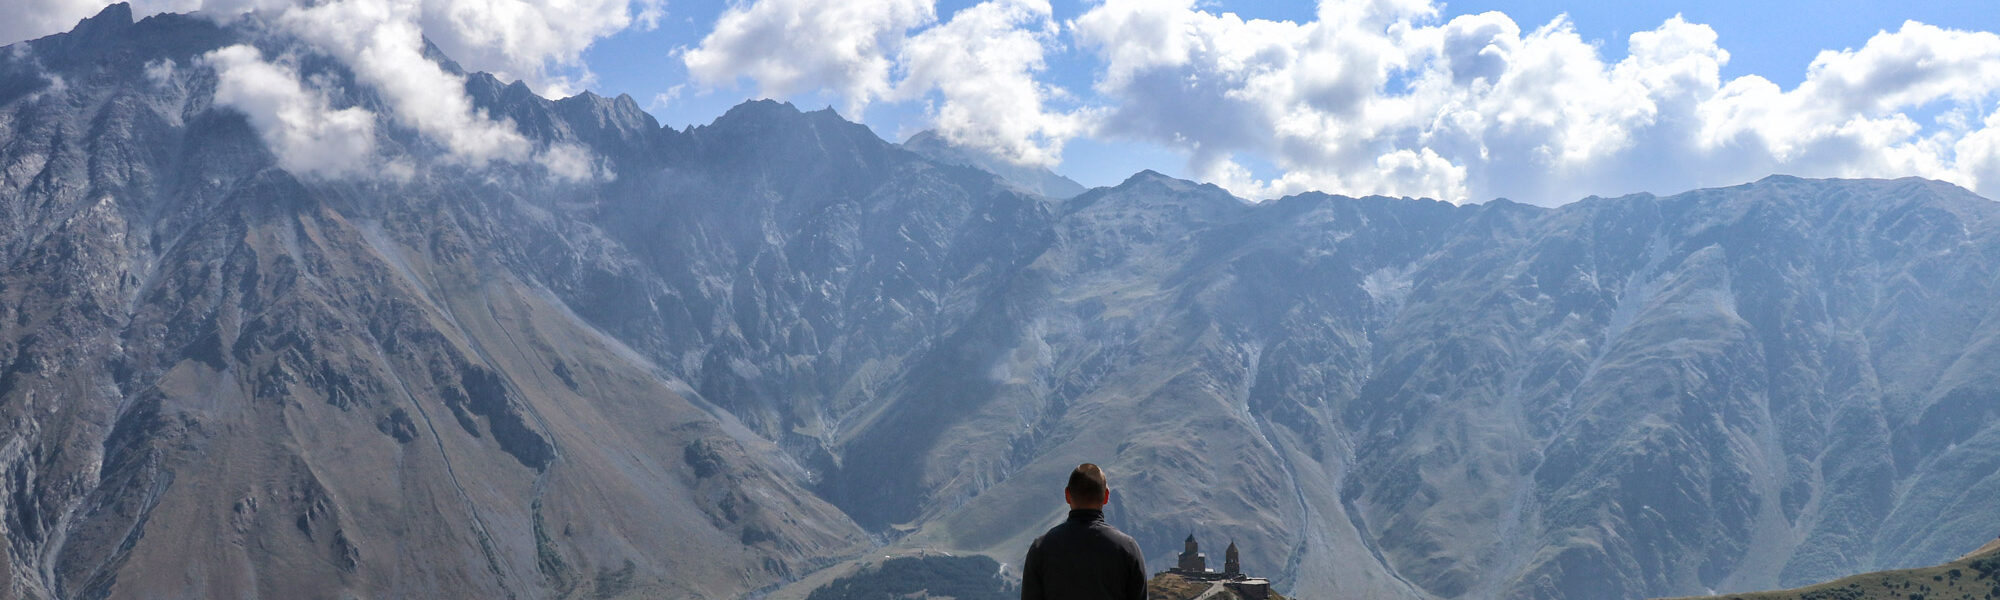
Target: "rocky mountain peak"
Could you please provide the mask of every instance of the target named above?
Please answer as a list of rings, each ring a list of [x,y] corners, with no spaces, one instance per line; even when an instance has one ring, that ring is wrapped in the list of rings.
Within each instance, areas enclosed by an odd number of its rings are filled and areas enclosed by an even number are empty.
[[[134,16],[129,3],[119,2],[107,6],[95,15],[80,21],[71,33],[82,36],[115,36],[134,23]]]
[[[700,127],[727,130],[775,128],[808,123],[808,113],[802,111],[788,101],[767,99],[747,100],[732,107],[707,125]]]

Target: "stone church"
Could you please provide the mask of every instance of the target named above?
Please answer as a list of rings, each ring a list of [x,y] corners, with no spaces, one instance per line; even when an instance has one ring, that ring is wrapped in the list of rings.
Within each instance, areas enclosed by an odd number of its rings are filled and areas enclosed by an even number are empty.
[[[1263,578],[1249,577],[1242,573],[1238,549],[1233,540],[1226,549],[1223,570],[1218,572],[1208,569],[1206,555],[1200,551],[1198,542],[1191,532],[1184,542],[1184,550],[1178,555],[1177,565],[1166,572],[1193,581],[1220,583],[1244,597],[1253,600],[1262,600],[1269,597],[1269,581]]]

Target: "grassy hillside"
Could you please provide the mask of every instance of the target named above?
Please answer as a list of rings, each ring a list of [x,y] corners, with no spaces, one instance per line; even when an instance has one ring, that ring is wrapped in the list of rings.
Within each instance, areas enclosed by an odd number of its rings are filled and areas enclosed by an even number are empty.
[[[1191,581],[1178,576],[1163,573],[1156,576],[1148,582],[1148,600],[1192,600],[1201,596],[1217,584],[1207,582]],[[1242,596],[1224,587],[1207,600],[1242,600]],[[1274,591],[1270,596],[1270,600],[1288,600]]]
[[[1715,600],[2000,600],[2000,539],[1958,560],[1939,566],[1863,574],[1817,585],[1790,590],[1763,592],[1704,597]]]

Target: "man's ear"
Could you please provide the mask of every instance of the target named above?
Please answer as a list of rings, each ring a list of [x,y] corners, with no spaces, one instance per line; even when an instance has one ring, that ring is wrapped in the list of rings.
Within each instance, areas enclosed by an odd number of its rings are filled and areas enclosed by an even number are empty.
[[[1074,504],[1070,490],[1069,491],[1066,487],[1063,491],[1064,502],[1067,504]]]
[[[1108,488],[1106,488],[1100,503],[1106,506],[1109,506],[1109,501],[1111,490]]]

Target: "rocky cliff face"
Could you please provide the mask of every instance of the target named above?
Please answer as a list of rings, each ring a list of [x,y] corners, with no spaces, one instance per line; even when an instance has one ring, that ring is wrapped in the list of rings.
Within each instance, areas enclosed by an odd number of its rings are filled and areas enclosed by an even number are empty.
[[[432,173],[401,184],[302,180],[279,169],[240,115],[208,105],[211,82],[191,66],[160,84],[138,71],[161,57],[192,66],[200,53],[253,35],[193,17],[161,16],[137,23],[115,8],[71,33],[16,47],[7,60],[4,122],[0,297],[0,413],[4,413],[5,597],[374,597],[735,596],[866,549],[866,532],[811,491],[806,473],[769,440],[700,398],[662,365],[587,320],[608,316],[564,301],[574,282],[545,277],[579,254],[609,266],[630,256],[591,244],[603,236],[583,220],[550,217],[594,193],[518,172]],[[524,117],[545,116],[554,135],[594,141],[609,151],[649,143],[693,143],[653,125],[628,99],[574,98],[554,103],[513,93],[489,79],[474,79],[475,91]]]
[[[1114,478],[1112,516],[1164,567],[1184,535],[1239,541],[1246,565],[1291,595],[1423,598],[1606,598],[1765,588],[1869,569],[1940,563],[1992,537],[2000,460],[1996,205],[1949,185],[1923,181],[1811,181],[1785,178],[1667,197],[1590,198],[1558,209],[1308,194],[1250,206],[1219,189],[1148,173],[1062,201],[1023,192],[991,174],[910,153],[833,114],[756,101],[689,131],[662,129],[627,97],[548,100],[478,73],[467,78],[474,102],[537,141],[580,144],[617,176],[565,183],[532,166],[464,167],[433,158],[418,135],[383,123],[383,152],[419,166],[411,179],[325,180],[285,172],[239,113],[213,105],[215,78],[193,58],[234,42],[312,55],[258,26],[168,15],[139,22],[117,6],[70,33],[10,47],[0,63],[0,507],[7,597],[417,596],[422,597],[737,597],[888,544],[1015,557],[1062,512],[1055,491],[1076,462],[1100,462]],[[162,81],[143,70],[163,58],[184,66]],[[345,101],[373,107],[377,97],[349,83]]]

